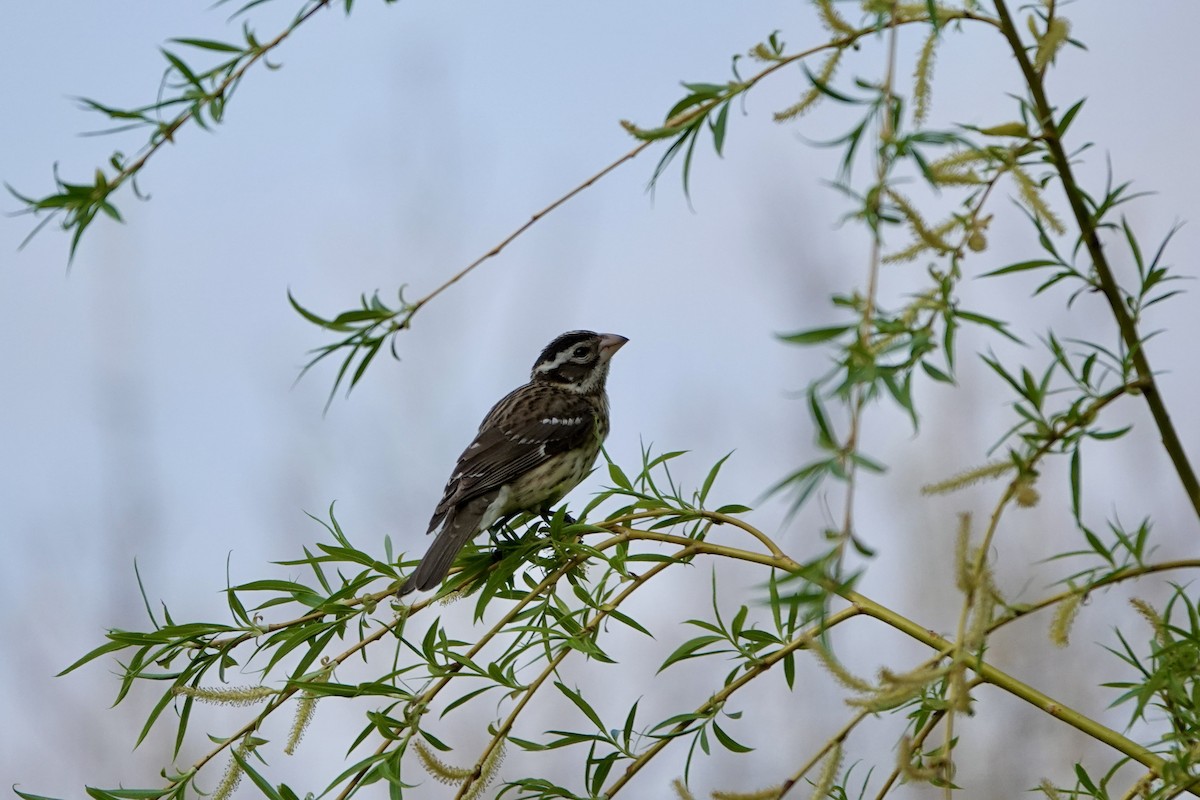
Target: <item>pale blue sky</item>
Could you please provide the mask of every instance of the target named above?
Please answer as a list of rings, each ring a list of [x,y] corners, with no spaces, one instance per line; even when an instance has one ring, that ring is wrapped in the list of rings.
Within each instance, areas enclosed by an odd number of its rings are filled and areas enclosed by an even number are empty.
[[[696,481],[714,459],[736,448],[720,490],[728,501],[755,502],[761,489],[811,455],[811,430],[795,394],[825,365],[820,357],[775,343],[772,335],[836,319],[825,298],[862,280],[866,244],[861,228],[837,224],[847,207],[821,180],[833,177],[835,156],[801,141],[831,138],[844,118],[825,110],[784,128],[769,119],[803,90],[794,76],[767,83],[731,116],[725,161],[699,147],[690,211],[672,168],[653,199],[643,191],[658,154],[653,150],[574,200],[422,312],[398,344],[403,361],[378,360],[354,394],[321,413],[333,371],[321,368],[291,388],[307,350],[328,340],[287,307],[287,289],[319,313],[345,309],[364,292],[423,294],[494,245],[528,216],[633,146],[618,119],[654,124],[680,95],[679,80],[724,81],[730,58],[779,28],[788,43],[814,43],[821,34],[803,3],[359,3],[354,15],[321,14],[277,54],[283,70],[251,73],[215,134],[189,130],[151,162],[140,183],[151,202],[121,197],[126,226],[97,222],[68,272],[66,237],[47,229],[18,254],[29,218],[0,220],[0,534],[3,538],[0,783],[50,795],[78,795],[82,784],[152,783],[165,745],[129,752],[150,700],[145,694],[110,712],[117,681],[100,663],[62,680],[51,676],[101,639],[104,628],[144,625],[131,565],[136,556],[152,599],[162,598],[178,617],[222,617],[226,559],[235,582],[265,575],[264,562],[292,558],[321,532],[302,512],[322,513],[333,500],[353,540],[416,549],[449,467],[490,403],[524,380],[537,351],[559,331],[588,326],[631,338],[612,366],[613,456],[632,464],[640,442],[695,451],[680,477]],[[153,99],[162,64],[156,48],[171,36],[232,38],[237,31],[202,3],[44,1],[0,4],[0,178],[26,194],[48,191],[54,162],[67,180],[86,175],[114,149],[137,150],[138,137],[78,138],[103,122],[76,109],[75,95],[130,106]],[[1129,208],[1149,247],[1183,219],[1168,260],[1193,278],[1200,237],[1194,146],[1200,68],[1194,58],[1195,2],[1136,4],[1094,0],[1066,7],[1089,51],[1066,51],[1050,90],[1063,103],[1088,95],[1074,143],[1095,142],[1079,172],[1098,189],[1108,155],[1118,176],[1156,194]],[[914,487],[976,462],[1005,427],[1002,393],[971,360],[966,374],[982,381],[958,394],[923,388],[934,413],[919,440],[891,414],[866,428],[893,473],[866,493],[859,524],[880,553],[870,586],[933,627],[949,623],[954,587],[914,587],[911,575],[947,563],[956,510],[987,507],[988,494],[916,503]],[[992,125],[1014,117],[1015,65],[993,41],[952,36],[937,60],[934,118]],[[1179,520],[1179,552],[1194,552],[1195,528],[1148,431],[1095,477],[1099,511]],[[1200,333],[1194,292],[1159,312],[1155,362],[1172,367],[1162,384],[1194,456],[1200,459],[1200,425],[1192,411],[1199,384],[1186,354]],[[778,770],[845,716],[836,693],[767,710],[756,752],[735,763]],[[1018,328],[1034,339],[1058,312],[1061,297],[1024,303],[1030,284],[967,283],[968,303],[1019,302]],[[1039,757],[1027,781],[1003,785],[1001,797],[1080,756],[1081,741],[1068,737],[1055,748],[1012,747],[1017,764]],[[1032,255],[1018,223],[1001,217],[977,272]],[[1024,666],[1054,672],[1096,655],[1110,624],[1100,617],[1057,664]],[[816,505],[782,536],[801,555],[816,550],[822,514]],[[660,606],[705,601],[706,568],[657,598]],[[1060,510],[1046,509],[1019,534],[1036,543],[1050,529],[1072,536]],[[339,754],[284,767],[317,783],[337,769]],[[998,733],[967,728],[963,746],[988,750]],[[768,502],[754,519],[776,532],[784,507]],[[860,645],[869,663],[888,660],[867,631]],[[910,281],[900,272],[885,275],[885,289],[899,298]],[[1098,711],[1112,699],[1083,689],[1078,697]],[[1101,315],[1100,301],[1085,297],[1076,314]],[[875,63],[870,47],[843,75]],[[1006,562],[1015,590],[1027,564]],[[728,788],[702,771],[701,788]],[[254,22],[263,35],[277,26],[266,16]],[[1118,413],[1145,422],[1133,404]]]

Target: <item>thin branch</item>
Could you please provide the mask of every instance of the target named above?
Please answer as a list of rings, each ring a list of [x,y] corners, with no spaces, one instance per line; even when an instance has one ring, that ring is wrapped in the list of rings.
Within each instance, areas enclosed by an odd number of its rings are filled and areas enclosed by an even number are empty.
[[[417,312],[447,289],[486,262],[500,254],[506,247],[546,216],[627,162],[635,158],[659,140],[644,141],[556,199],[537,212],[493,247],[419,299],[397,311],[388,329],[393,333],[410,328],[412,320]],[[739,93],[747,91],[772,74],[816,54],[833,49],[843,49],[854,45],[859,39],[877,33],[877,27],[869,26],[833,40],[781,58],[740,83]],[[720,97],[697,105],[667,122],[673,127],[683,127],[708,113],[728,98]],[[943,16],[943,22],[951,19],[981,22],[994,26],[998,25],[996,19],[964,10],[955,10]],[[915,16],[894,21],[895,27],[929,22],[928,16]]]
[[[1167,452],[1196,514],[1200,519],[1200,483],[1169,415],[1145,352],[1144,343],[1124,304],[1123,298],[1084,201],[1084,196],[1075,179],[1054,118],[1054,110],[1046,96],[1042,77],[1033,67],[1004,0],[995,0],[1001,30],[1008,42],[1028,86],[1042,130],[1042,137],[1049,151],[1105,296],[1139,376],[1145,382],[1144,395]]]
[[[963,663],[985,681],[1010,694],[1021,699],[1093,738],[1110,746],[1160,774],[1167,762],[1149,750],[1115,731],[1057,701],[1029,685],[986,663],[977,655],[966,653],[962,655]],[[940,636],[884,606],[851,591],[842,595],[861,608],[864,613],[934,649],[948,653],[953,651],[955,645]]]
[[[862,709],[855,715],[832,737],[796,772],[781,785],[775,800],[780,800],[811,770],[820,763],[823,758],[839,744],[843,742],[856,727],[864,720],[869,717],[874,716],[875,712],[867,709]]]
[[[708,714],[725,702],[732,694],[758,677],[792,653],[809,645],[825,631],[858,615],[863,609],[853,605],[828,615],[825,619],[748,669],[743,674],[716,693],[706,702],[696,709],[695,714],[701,716]],[[623,787],[660,751],[687,729],[691,721],[681,721],[629,765],[621,776],[602,791],[601,797],[611,798]]]
[[[481,777],[483,767],[497,747],[504,741],[519,715],[536,692],[574,649],[564,643],[559,651],[547,664],[540,674],[526,688],[523,696],[500,726],[480,756],[471,775],[462,785],[456,795],[456,800],[461,800],[468,795],[473,783]],[[582,629],[578,635],[584,635],[594,630],[618,607],[631,595],[653,577],[690,555],[693,549],[690,545],[681,549],[671,556],[671,561],[661,562],[637,577],[614,599],[605,604]]]
[[[410,327],[411,320],[420,309],[462,278],[487,261],[498,255],[511,243],[544,217],[564,204],[625,163],[634,159],[652,145],[654,141],[645,141],[606,166],[531,216],[527,221],[482,255],[445,281],[428,294],[416,301],[409,307],[401,320],[392,326],[393,331],[403,330]]]

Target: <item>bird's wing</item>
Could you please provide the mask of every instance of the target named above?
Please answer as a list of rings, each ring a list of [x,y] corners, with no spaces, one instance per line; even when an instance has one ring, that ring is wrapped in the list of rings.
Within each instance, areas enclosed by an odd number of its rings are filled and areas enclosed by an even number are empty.
[[[430,533],[437,528],[450,509],[504,486],[558,454],[579,447],[595,434],[595,411],[584,397],[552,387],[528,384],[511,393],[499,402],[486,417],[476,437],[461,455],[430,524]]]

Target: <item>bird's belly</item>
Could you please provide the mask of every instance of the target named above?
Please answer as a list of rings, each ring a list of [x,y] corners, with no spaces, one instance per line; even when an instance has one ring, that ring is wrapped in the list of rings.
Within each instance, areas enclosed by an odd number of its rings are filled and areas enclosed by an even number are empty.
[[[598,450],[589,449],[564,452],[552,458],[519,478],[510,485],[506,513],[514,513],[539,510],[560,500],[585,477],[595,460]]]

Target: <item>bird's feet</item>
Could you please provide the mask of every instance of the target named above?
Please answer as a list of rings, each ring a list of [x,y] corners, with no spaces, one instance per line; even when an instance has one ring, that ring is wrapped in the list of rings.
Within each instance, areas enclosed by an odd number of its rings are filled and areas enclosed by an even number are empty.
[[[551,526],[553,521],[553,516],[547,511],[541,511],[540,515],[543,521],[549,526]],[[568,526],[576,524],[576,520],[568,513],[564,513],[563,518],[564,524]]]

